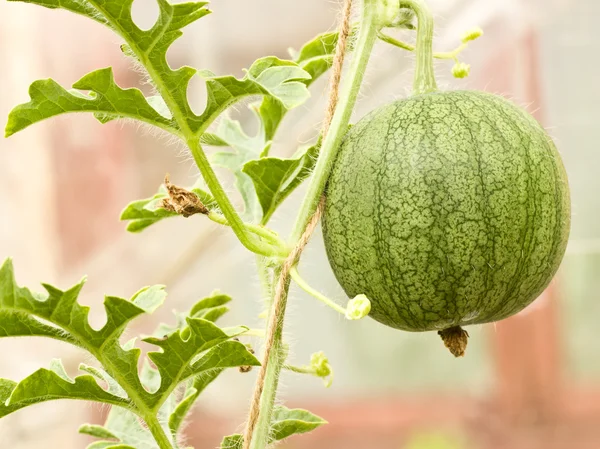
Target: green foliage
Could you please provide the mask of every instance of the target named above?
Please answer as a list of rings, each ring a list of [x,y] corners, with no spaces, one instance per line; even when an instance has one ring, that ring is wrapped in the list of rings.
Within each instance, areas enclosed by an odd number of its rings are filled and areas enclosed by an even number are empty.
[[[172,120],[165,117],[152,107],[139,89],[122,89],[115,83],[111,67],[89,73],[73,85],[75,90],[66,90],[52,79],[34,81],[29,90],[30,102],[18,106],[10,113],[5,133],[7,137],[33,124],[48,118],[71,112],[92,112],[100,122],[105,123],[116,118],[127,118],[136,119],[177,134],[178,130]],[[81,91],[92,91],[89,95]]]
[[[250,178],[243,171],[244,165],[248,162],[263,155],[268,154],[272,142],[266,142],[261,134],[254,137],[250,137],[245,134],[239,122],[223,117],[220,121],[216,134],[224,142],[234,151],[221,151],[214,154],[211,161],[216,165],[229,169],[235,176],[235,184],[243,199],[245,206],[245,214],[244,219],[257,222],[260,218],[260,206]]]
[[[108,26],[126,41],[125,53],[134,56],[148,71],[161,96],[145,98],[138,89],[123,89],[115,84],[110,69],[102,69],[89,74],[73,85],[75,89],[93,91],[90,96],[78,91],[67,91],[52,80],[35,81],[30,90],[31,101],[14,109],[10,116],[6,129],[6,136],[11,135],[34,123],[63,113],[92,111],[102,123],[117,118],[127,118],[139,120],[166,130],[181,137],[188,137],[192,134],[202,134],[221,113],[236,102],[246,97],[256,95],[268,97],[274,113],[303,103],[309,95],[304,81],[310,78],[309,74],[292,61],[283,61],[272,57],[260,59],[253,64],[241,80],[231,76],[216,76],[207,70],[199,71],[187,66],[172,71],[166,60],[166,53],[171,44],[182,35],[181,29],[209,13],[204,2],[194,2],[172,5],[165,0],[159,0],[160,16],[155,25],[148,31],[142,31],[134,23],[131,17],[132,0],[118,1],[87,0],[75,2],[58,0],[17,0],[53,8],[61,8],[84,15]],[[194,114],[187,99],[187,87],[191,79],[197,72],[206,82],[208,100],[206,108],[201,115]],[[273,112],[265,110],[265,114],[273,118]]]
[[[157,449],[158,447],[150,431],[143,425],[138,416],[131,412],[123,408],[113,407],[108,414],[105,424],[103,426],[86,424],[79,428],[79,432],[100,439],[90,444],[86,449]]]
[[[242,170],[252,181],[262,210],[261,222],[265,224],[285,198],[309,176],[315,163],[319,148],[318,144],[301,150],[299,155],[290,159],[283,159],[272,157],[266,157],[248,161],[243,165]]]
[[[306,43],[298,52],[290,51],[295,61],[306,71],[311,75],[311,83],[315,80],[329,69],[333,62],[333,58],[338,38],[338,32],[329,32],[318,35],[312,40]]]
[[[137,88],[124,89],[115,84],[111,68],[94,71],[75,83],[72,90],[65,89],[52,79],[35,81],[30,88],[31,101],[16,107],[10,114],[5,133],[9,136],[37,122],[62,114],[76,112],[92,112],[101,123],[121,118],[134,119],[157,127],[186,140],[195,134],[200,134],[202,144],[231,147],[232,151],[215,153],[213,163],[227,168],[234,173],[237,187],[245,203],[245,218],[249,221],[266,223],[279,203],[310,173],[312,158],[304,158],[298,178],[288,179],[298,162],[271,159],[261,164],[251,164],[252,178],[244,170],[245,164],[268,156],[274,134],[288,110],[304,103],[309,96],[307,87],[330,67],[337,37],[336,33],[325,33],[303,46],[294,62],[273,57],[260,58],[252,64],[242,79],[229,76],[216,76],[208,70],[198,71],[187,66],[174,71],[166,63],[166,50],[181,34],[181,28],[209,13],[203,2],[172,5],[163,0],[159,1],[160,16],[154,27],[147,31],[139,30],[132,21],[130,11],[132,0],[117,2],[93,0],[78,2],[22,0],[52,8],[61,8],[84,15],[108,26],[126,41],[125,53],[131,55],[147,69],[160,95],[146,98]],[[260,128],[255,136],[247,136],[237,122],[223,118],[216,134],[204,133],[220,114],[237,101],[252,95],[264,96],[262,102],[249,104],[259,120]],[[148,211],[144,202],[128,206],[127,217],[134,220],[128,229],[137,232],[161,219],[174,214],[164,210]],[[205,80],[208,100],[205,111],[199,116],[193,113],[187,99],[186,90],[190,80],[197,72]],[[272,166],[280,173],[265,182],[271,190],[277,182],[283,190],[266,193],[263,188],[256,192],[256,174]]]
[[[18,0],[27,3],[31,3],[52,8],[62,8],[86,16],[106,25],[125,40],[129,49],[135,54],[139,62],[148,68],[149,72],[156,73],[160,78],[161,86],[156,86],[171,110],[176,109],[186,116],[178,126],[187,126],[195,130],[199,129],[202,121],[192,111],[187,100],[187,87],[190,80],[197,71],[189,67],[182,67],[176,70],[172,70],[167,63],[166,56],[167,51],[171,44],[182,35],[181,29],[193,22],[208,14],[209,10],[205,8],[206,2],[192,2],[173,5],[165,0],[158,0],[160,11],[158,20],[150,30],[145,31],[141,30],[135,25],[131,16],[131,7],[134,0],[82,0],[78,1],[48,0]]]
[[[314,165],[319,148],[318,144],[302,151],[294,159],[282,159],[269,156],[273,138],[278,127],[288,110],[303,103],[305,91],[296,83],[284,83],[277,88],[278,80],[282,75],[272,71],[277,69],[284,73],[303,73],[308,75],[299,79],[307,88],[331,67],[338,36],[337,33],[324,33],[305,44],[298,52],[291,52],[294,58],[293,62],[270,57],[257,60],[248,71],[249,76],[261,78],[263,83],[268,84],[273,92],[277,92],[280,98],[288,99],[287,103],[278,103],[271,97],[266,97],[259,103],[252,103],[248,106],[258,119],[259,129],[254,136],[247,136],[239,122],[223,118],[216,133],[220,140],[232,148],[232,152],[218,152],[212,158],[214,164],[230,169],[236,177],[236,186],[245,203],[245,219],[266,224],[276,209],[286,197],[308,177]]]
[[[287,196],[309,176],[319,151],[320,142],[287,159],[269,155],[277,130],[288,111],[303,104],[309,97],[308,87],[331,66],[338,34],[326,32],[304,45],[291,61],[271,56],[256,60],[241,79],[184,66],[173,71],[166,59],[168,49],[182,34],[182,29],[210,13],[205,2],[193,1],[173,4],[166,0],[157,0],[160,16],[149,30],[138,29],[131,16],[132,0],[10,0],[70,11],[108,27],[122,39],[121,51],[145,71],[157,95],[145,96],[140,89],[117,86],[111,68],[102,68],[85,75],[68,90],[51,79],[34,81],[29,90],[30,101],[13,108],[4,131],[7,137],[41,121],[64,114],[88,112],[103,124],[116,119],[136,120],[170,133],[189,145],[204,179],[189,189],[208,210],[212,220],[231,226],[242,241],[249,224],[241,222],[215,176],[201,145],[218,147],[210,162],[231,169],[244,202],[246,220],[264,225]],[[95,359],[94,366],[80,364],[78,376],[69,376],[59,360],[18,382],[0,379],[0,418],[30,405],[56,399],[89,400],[113,405],[104,426],[84,425],[79,431],[99,439],[89,448],[151,449],[176,447],[177,435],[200,393],[227,368],[257,366],[258,361],[245,345],[233,338],[247,331],[245,327],[220,328],[214,322],[229,310],[230,297],[217,292],[197,302],[187,314],[178,314],[176,325],[160,325],[153,335],[142,340],[159,348],[142,359],[135,339],[121,343],[124,330],[135,319],[158,308],[167,296],[162,286],[145,287],[129,299],[106,296],[104,305],[107,321],[100,329],[92,328],[88,320],[89,308],[80,305],[77,299],[85,281],[65,291],[44,283],[45,293],[34,293],[16,284],[10,260],[0,267],[0,337],[34,336],[52,338],[84,349]],[[159,221],[178,214],[161,206],[169,195],[164,185],[153,197],[130,203],[121,214],[129,232],[138,232]],[[314,429],[326,422],[304,410],[291,410],[277,407],[272,423],[274,441]],[[249,136],[238,122],[222,115],[231,105],[250,97],[261,97],[247,104],[259,123],[257,133]],[[192,76],[201,76],[207,89],[207,108],[199,115],[193,112],[186,95]],[[269,231],[254,225],[254,231],[269,240]]]
[[[300,434],[309,432],[328,422],[304,409],[289,409],[283,406],[279,406],[274,409],[272,418],[271,427],[272,432],[270,442],[280,441],[295,434]],[[221,444],[221,449],[242,449],[243,438],[241,434],[234,434],[224,438]]]
[[[113,410],[104,430],[94,427],[84,427],[85,431],[106,438],[109,434],[138,449],[142,447],[129,440],[127,428],[120,433],[123,419],[131,423],[154,416],[170,431],[176,432],[202,390],[226,368],[259,365],[258,361],[242,343],[230,339],[246,332],[246,327],[219,328],[213,321],[225,312],[224,305],[232,299],[218,292],[202,299],[196,304],[180,326],[169,329],[162,325],[159,329],[167,332],[160,336],[147,337],[144,341],[158,347],[161,351],[150,352],[140,376],[137,369],[140,353],[133,339],[122,346],[120,339],[127,325],[141,314],[152,312],[163,303],[166,294],[162,286],[147,287],[139,291],[130,300],[114,297],[106,297],[104,304],[107,319],[105,325],[98,330],[92,328],[88,321],[89,308],[80,305],[77,301],[83,282],[66,291],[45,284],[46,294],[34,293],[16,284],[11,261],[6,261],[0,269],[0,305],[2,336],[45,336],[61,340],[84,349],[97,360],[103,369],[81,364],[80,371],[86,373],[70,379],[59,360],[54,361],[48,369],[42,368],[18,383],[0,378],[0,417],[37,403],[59,399],[76,399],[100,402],[120,407],[125,410]],[[177,390],[180,385],[184,387],[185,395]],[[144,432],[131,432],[137,438]]]

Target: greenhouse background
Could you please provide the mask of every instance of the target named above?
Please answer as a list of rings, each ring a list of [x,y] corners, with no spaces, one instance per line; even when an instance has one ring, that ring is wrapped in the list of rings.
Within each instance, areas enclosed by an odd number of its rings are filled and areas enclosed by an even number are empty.
[[[436,50],[450,50],[458,44],[463,31],[478,25],[486,32],[461,58],[472,66],[470,78],[453,80],[448,62],[436,63],[441,86],[446,89],[481,89],[505,95],[530,110],[556,140],[570,177],[573,207],[571,240],[560,272],[542,298],[516,316],[496,324],[470,328],[470,345],[465,359],[452,359],[434,333],[410,334],[383,327],[372,320],[349,323],[296,288],[291,291],[288,332],[294,363],[307,364],[311,353],[324,350],[335,369],[335,380],[328,390],[319,379],[285,374],[282,391],[288,405],[307,408],[328,420],[331,424],[281,446],[290,449],[598,449],[600,445],[600,343],[597,332],[600,312],[600,153],[596,129],[600,116],[600,61],[600,3],[595,0],[429,0],[437,21]],[[199,218],[166,221],[140,234],[128,234],[118,216],[128,201],[153,195],[167,171],[175,183],[188,186],[197,178],[196,169],[185,149],[139,127],[119,123],[99,124],[90,116],[68,116],[41,124],[0,143],[0,257],[13,257],[19,284],[35,287],[41,280],[63,287],[89,276],[81,301],[93,308],[92,322],[102,324],[101,302],[105,294],[128,297],[144,285],[165,283],[170,296],[160,313],[141,321],[135,333],[149,333],[159,321],[173,320],[172,310],[186,310],[195,300],[218,288],[235,298],[226,323],[262,326],[260,296],[252,255],[238,244],[233,234]],[[113,66],[120,85],[149,87],[122,56],[115,35],[83,18],[18,3],[0,2],[0,124],[13,106],[27,100],[27,86],[35,79],[51,77],[67,86],[95,68]],[[213,13],[190,28],[168,53],[174,68],[185,64],[240,76],[255,58],[270,54],[286,58],[288,46],[297,48],[318,33],[333,29],[339,7],[337,1],[213,0]],[[0,449],[76,449],[91,442],[76,430],[84,421],[100,423],[107,410],[97,405],[74,402],[50,402],[0,420]],[[256,372],[243,374],[231,369],[204,393],[187,432],[189,444],[201,449],[217,447],[222,436],[241,430]],[[376,106],[407,95],[411,84],[413,56],[380,43],[373,57],[354,120]],[[60,355],[70,373],[75,373],[83,354],[54,341],[1,339],[0,378],[21,379]],[[287,157],[318,133],[326,89],[325,78],[313,85],[311,101],[288,116],[273,152]],[[328,267],[319,232],[303,258],[303,271],[312,282],[341,303],[346,299]],[[276,230],[289,230],[302,194],[301,188],[286,203],[274,221]],[[135,0],[134,17],[143,28],[151,26],[158,10],[154,0]],[[189,91],[195,111],[201,111],[206,100],[201,79],[195,78]],[[251,131],[253,125],[240,107],[231,113]],[[231,176],[219,173],[233,192]]]

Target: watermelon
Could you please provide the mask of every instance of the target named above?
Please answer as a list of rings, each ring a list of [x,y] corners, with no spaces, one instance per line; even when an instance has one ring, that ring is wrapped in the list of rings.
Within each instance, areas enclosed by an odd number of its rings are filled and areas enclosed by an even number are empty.
[[[428,92],[392,103],[371,112],[348,131],[340,148],[327,186],[323,225],[325,248],[335,276],[350,298],[363,293],[371,300],[371,317],[387,326],[408,331],[437,331],[444,337],[467,340],[460,326],[492,322],[506,318],[520,311],[541,294],[556,273],[566,248],[570,225],[570,203],[567,177],[560,157],[550,137],[528,113],[502,97],[475,91]],[[456,350],[460,356],[464,353],[464,347]]]

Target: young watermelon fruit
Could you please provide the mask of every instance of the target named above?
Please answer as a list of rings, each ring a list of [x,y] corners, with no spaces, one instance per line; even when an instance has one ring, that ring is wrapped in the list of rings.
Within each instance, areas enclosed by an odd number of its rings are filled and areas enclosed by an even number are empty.
[[[408,331],[438,331],[454,355],[463,356],[468,334],[460,326],[498,321],[517,313],[539,296],[557,271],[566,248],[570,225],[570,204],[567,177],[559,155],[550,137],[528,113],[499,96],[473,91],[424,93],[381,107],[360,120],[345,136],[328,183],[323,223],[325,247],[335,276],[350,298],[363,293],[371,300],[371,317],[386,325]]]

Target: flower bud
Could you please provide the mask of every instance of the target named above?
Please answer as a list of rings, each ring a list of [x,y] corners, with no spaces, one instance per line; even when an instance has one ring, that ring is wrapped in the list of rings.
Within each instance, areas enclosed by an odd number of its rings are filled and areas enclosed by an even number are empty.
[[[330,364],[328,359],[322,351],[311,355],[311,359],[310,364],[311,368],[315,370],[315,374],[323,379],[326,387],[330,387],[333,381],[333,371]]]
[[[478,38],[483,35],[483,31],[481,28],[477,27],[467,31],[462,35],[461,39],[463,43],[468,43],[466,42],[472,41]]]
[[[469,64],[457,62],[453,67],[452,69],[452,73],[455,78],[464,78],[468,76],[469,76],[470,70],[470,66]]]
[[[367,316],[371,309],[371,302],[364,294],[360,294],[348,302],[346,309],[345,317],[350,320],[356,320],[361,319]]]

